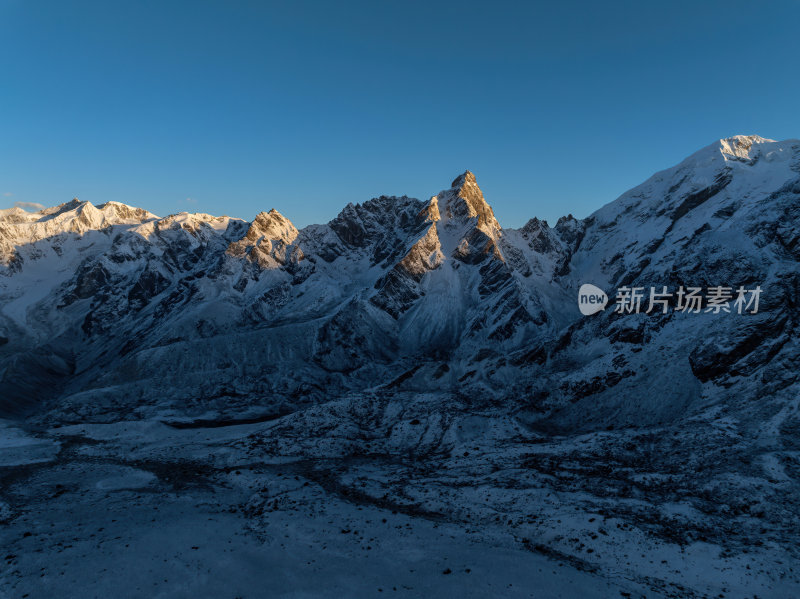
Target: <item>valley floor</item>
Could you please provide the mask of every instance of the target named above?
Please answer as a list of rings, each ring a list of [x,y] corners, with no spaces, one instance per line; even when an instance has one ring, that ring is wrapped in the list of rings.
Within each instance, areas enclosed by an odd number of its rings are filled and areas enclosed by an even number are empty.
[[[181,428],[160,421],[66,426],[28,433],[9,422],[0,428],[0,544],[0,598],[165,597],[435,597],[800,597],[800,576],[794,542],[759,541],[745,548],[740,540],[669,538],[635,509],[606,510],[602,501],[536,470],[533,478],[491,467],[496,444],[482,446],[479,440],[496,434],[471,415],[456,425],[464,438],[449,441],[450,453],[439,455],[430,448],[445,441],[430,441],[424,466],[419,455],[377,454],[358,434],[319,429],[320,437],[303,439],[308,449],[279,450],[292,437],[280,422]],[[663,502],[664,512],[691,513],[689,504]],[[347,444],[348,457],[332,457],[331,438],[340,452]],[[426,434],[416,432],[418,452]]]

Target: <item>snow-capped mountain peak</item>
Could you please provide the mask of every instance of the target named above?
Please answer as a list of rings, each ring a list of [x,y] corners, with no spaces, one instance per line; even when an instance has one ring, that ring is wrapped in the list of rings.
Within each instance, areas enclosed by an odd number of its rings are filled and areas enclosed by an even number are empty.
[[[249,260],[257,263],[263,268],[275,267],[286,262],[286,254],[289,247],[298,235],[298,231],[290,221],[273,208],[268,212],[260,212],[251,224],[243,238],[230,244],[227,251],[230,255],[238,257],[247,256]]]
[[[767,144],[776,143],[775,140],[769,139],[756,135],[737,135],[732,137],[719,140],[719,147],[722,154],[727,160],[731,159],[736,160],[751,160],[759,153],[761,144]]]
[[[95,207],[104,215],[106,222],[113,224],[129,224],[145,222],[149,220],[154,220],[159,217],[141,208],[133,207],[126,204],[114,201],[110,201]]]
[[[256,237],[266,237],[272,240],[279,240],[285,243],[292,243],[297,236],[298,231],[291,221],[285,217],[274,208],[267,212],[262,212],[257,215],[246,235],[247,240],[256,241]]]
[[[753,166],[763,159],[771,162],[791,159],[796,155],[800,141],[793,139],[777,141],[756,135],[737,135],[731,137],[720,139],[692,154],[674,168],[681,170],[694,169],[701,175],[705,169],[716,170],[742,165]]]
[[[477,226],[488,235],[494,238],[501,228],[494,215],[492,208],[486,201],[473,173],[468,170],[453,181],[450,190],[443,192],[446,196],[445,206],[448,218],[463,219],[477,218]]]
[[[66,235],[76,235],[81,236],[92,232],[101,231],[117,225],[136,226],[158,220],[157,216],[145,210],[128,206],[117,202],[108,202],[95,207],[91,202],[75,199],[71,201],[35,212],[28,212],[18,209],[12,209],[0,212],[0,263],[8,264],[16,254],[16,248],[33,245],[41,241]]]

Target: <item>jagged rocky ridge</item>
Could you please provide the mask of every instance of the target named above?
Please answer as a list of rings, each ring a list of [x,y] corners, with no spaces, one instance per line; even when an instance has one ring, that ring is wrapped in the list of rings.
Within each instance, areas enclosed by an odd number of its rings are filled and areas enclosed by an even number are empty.
[[[58,405],[60,410],[74,409],[78,418],[135,409],[165,409],[164,385],[170,387],[167,402],[179,412],[231,409],[287,411],[327,394],[374,388],[421,369],[416,384],[428,379],[444,391],[458,387],[479,353],[517,349],[553,330],[536,288],[526,283],[535,267],[544,277],[549,264],[510,245],[469,171],[430,201],[383,197],[347,207],[332,222],[299,230],[275,210],[259,214],[252,223],[200,214],[179,214],[162,219],[140,210],[75,201],[35,214],[12,210],[3,215],[4,261],[2,327],[4,368],[2,409],[9,414]],[[26,383],[44,368],[54,384],[31,389]],[[505,252],[527,268],[521,273],[506,260]],[[558,241],[559,229],[545,233]]]
[[[710,390],[746,387],[748,393],[764,393],[756,374],[782,363],[781,376],[769,385],[790,386],[799,245],[797,230],[798,144],[743,136],[720,141],[645,182],[585,220],[563,217],[554,227],[534,218],[518,231],[501,228],[470,171],[428,201],[386,196],[346,207],[332,222],[299,230],[275,210],[259,214],[252,223],[224,217],[184,213],[163,218],[113,202],[97,207],[76,200],[35,214],[11,208],[0,215],[0,302],[0,408],[6,415],[57,409],[63,418],[116,417],[122,412],[290,411],[324,396],[391,386],[399,389],[487,394],[497,398],[513,397],[535,419],[566,426],[606,426],[679,417]],[[591,319],[582,318],[576,309],[575,292],[581,282],[593,282],[613,294],[618,285],[762,285],[766,290],[761,314],[746,318],[722,318],[709,315],[615,315],[609,310]],[[676,397],[644,411],[629,398],[664,381],[666,393],[676,376],[685,383]]]

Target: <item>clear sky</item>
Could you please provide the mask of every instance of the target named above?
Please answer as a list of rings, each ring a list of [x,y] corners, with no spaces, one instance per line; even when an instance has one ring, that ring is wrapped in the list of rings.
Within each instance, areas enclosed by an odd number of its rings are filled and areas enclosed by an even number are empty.
[[[361,202],[380,194],[431,197],[467,168],[473,171],[503,226],[521,226],[530,217],[586,216],[624,191],[720,137],[754,133],[778,139],[800,137],[800,0],[747,1],[513,2],[315,2],[0,0],[0,208],[27,201],[53,206],[75,197],[98,204],[111,199],[143,207],[161,215],[187,210],[249,218],[274,206],[299,226],[332,219],[347,202]]]

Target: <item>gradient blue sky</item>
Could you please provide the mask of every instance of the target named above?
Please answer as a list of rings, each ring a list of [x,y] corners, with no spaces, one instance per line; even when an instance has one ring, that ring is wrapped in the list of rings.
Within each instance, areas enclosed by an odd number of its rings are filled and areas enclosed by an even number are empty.
[[[583,217],[663,168],[719,138],[745,132],[780,139],[800,136],[800,0],[701,2],[269,2],[147,1],[143,2],[0,0],[0,208],[26,201],[54,205],[76,197],[98,204],[111,199],[140,206],[162,215],[185,210],[252,218],[257,212],[275,207],[300,226],[333,218],[345,204],[387,193],[429,198],[467,168],[473,171],[503,226],[519,226],[534,215],[553,221],[567,212]]]

